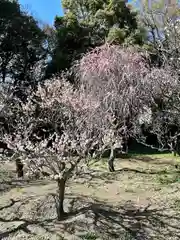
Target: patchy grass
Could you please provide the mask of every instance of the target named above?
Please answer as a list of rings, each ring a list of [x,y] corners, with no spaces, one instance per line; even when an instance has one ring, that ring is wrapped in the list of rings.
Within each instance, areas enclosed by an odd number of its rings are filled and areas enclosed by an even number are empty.
[[[180,182],[180,175],[179,173],[175,173],[170,175],[166,175],[166,173],[164,173],[164,174],[157,177],[157,179],[161,184],[165,185],[172,184],[178,182]]]
[[[171,153],[160,153],[158,154],[133,154],[131,155],[132,159],[134,157],[142,157],[146,159],[147,158],[157,159],[161,159],[165,161],[172,160],[179,162],[180,162],[180,158],[177,154],[177,156],[175,156]]]
[[[81,236],[81,239],[84,240],[94,240],[98,239],[98,236],[96,234],[89,232],[90,233],[86,233],[86,234]]]
[[[173,208],[179,212],[180,210],[180,199],[178,198],[174,200],[173,204]]]
[[[101,240],[115,239],[126,240],[139,239],[148,240],[152,239],[163,240],[167,239],[172,240],[180,239],[180,230],[179,226],[180,216],[180,194],[179,190],[180,184],[180,170],[176,165],[180,162],[178,158],[168,154],[161,154],[157,155],[135,155],[128,158],[115,159],[115,167],[116,171],[110,174],[107,169],[107,159],[96,161],[92,160],[86,173],[81,174],[77,179],[69,181],[66,191],[65,208],[68,217],[61,222],[56,222],[56,213],[54,200],[52,196],[56,191],[56,184],[51,181],[33,181],[17,180],[14,175],[13,168],[11,165],[5,164],[0,169],[0,180],[3,187],[0,192],[1,196],[0,207],[0,239],[9,240],[32,239],[36,240],[41,239],[94,239]],[[11,198],[15,202],[10,202]]]

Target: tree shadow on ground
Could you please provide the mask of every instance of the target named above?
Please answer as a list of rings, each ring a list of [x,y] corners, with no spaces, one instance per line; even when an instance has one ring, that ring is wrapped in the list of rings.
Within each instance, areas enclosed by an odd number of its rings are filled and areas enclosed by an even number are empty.
[[[90,185],[97,184],[99,179],[101,182],[98,183],[101,185],[103,180],[104,182],[118,180],[119,175],[125,173],[130,173],[142,175],[162,176],[163,175],[176,175],[180,174],[180,169],[172,168],[174,169],[167,169],[157,170],[149,169],[143,170],[145,169],[139,169],[127,167],[128,168],[123,168],[115,170],[115,172],[106,172],[99,170],[91,170],[87,172],[85,172],[79,175],[79,178],[77,178],[77,182],[85,183],[89,183]]]
[[[157,165],[167,165],[174,166],[176,162],[175,160],[167,160],[165,161],[160,158],[154,158],[147,156],[139,157],[141,156],[135,156],[131,159],[129,160],[132,161],[140,161],[145,163],[149,163]]]
[[[104,239],[121,239],[121,236],[129,236],[128,240],[129,239],[147,240],[152,239],[168,239],[173,236],[173,239],[180,239],[180,228],[178,225],[180,218],[175,212],[172,216],[172,213],[171,209],[164,208],[158,209],[151,208],[150,205],[141,207],[137,206],[130,201],[128,201],[124,204],[117,207],[113,207],[104,202],[101,202],[97,200],[93,200],[95,201],[87,204],[87,206],[79,208],[73,211],[73,203],[71,211],[67,216],[70,220],[70,218],[75,220],[76,225],[82,229],[88,229],[86,225],[88,222],[90,227],[91,223],[94,227],[94,231],[99,234],[98,235]],[[82,197],[77,197],[71,202],[82,202]],[[65,225],[70,223],[74,224],[74,221],[68,221],[68,223],[64,222],[65,229],[67,229]],[[82,214],[84,214],[84,219],[81,218]],[[170,216],[169,211],[171,211],[171,215]],[[74,230],[73,234],[76,232]]]
[[[11,178],[10,180],[6,181],[0,181],[0,193],[3,192],[9,191],[10,190],[14,188],[21,188],[31,186],[40,186],[45,185],[51,182],[50,180],[41,180],[33,179],[35,180],[23,179],[19,179]]]
[[[88,199],[84,196],[72,196],[67,196],[67,197],[71,203],[70,206],[69,211],[64,219],[60,222],[59,222],[52,218],[43,220],[33,220],[20,218],[6,219],[0,216],[0,223],[8,223],[19,222],[18,226],[0,233],[0,239],[13,236],[12,234],[22,231],[31,235],[39,235],[35,232],[30,230],[30,226],[35,225],[38,227],[44,228],[47,232],[61,236],[65,232],[73,236],[79,236],[84,234],[84,232],[93,232],[101,238],[99,239],[125,239],[123,236],[129,236],[126,239],[148,240],[153,239],[174,239],[172,240],[180,239],[180,229],[179,225],[180,217],[180,213],[179,215],[169,208],[154,208],[149,205],[147,206],[138,206],[133,203],[134,202],[128,201],[116,207],[111,206],[104,202],[101,202],[95,199]],[[3,208],[4,209],[12,206],[8,205]],[[38,212],[37,217],[38,219]]]
[[[19,222],[19,224],[17,224],[17,226],[9,230],[2,232],[0,232],[0,239],[6,238],[10,236],[11,234],[16,233],[19,231],[22,231],[31,235],[39,235],[29,229],[28,227],[32,225],[36,225],[43,226],[47,223],[50,222],[52,222],[52,219],[48,219],[43,221],[44,222],[40,221],[29,220],[27,219],[16,218],[9,220],[9,219],[7,220],[3,218],[0,217],[0,222],[3,223],[8,223]]]
[[[158,171],[154,170],[150,169],[151,170],[144,170],[129,168],[124,168],[120,169],[117,169],[114,174],[116,175],[117,174],[123,172],[131,172],[141,174],[150,175],[154,175],[169,174],[176,174],[180,173],[180,170],[175,170],[177,169],[171,170],[165,170],[167,169],[157,170]],[[105,173],[104,175],[106,176]]]

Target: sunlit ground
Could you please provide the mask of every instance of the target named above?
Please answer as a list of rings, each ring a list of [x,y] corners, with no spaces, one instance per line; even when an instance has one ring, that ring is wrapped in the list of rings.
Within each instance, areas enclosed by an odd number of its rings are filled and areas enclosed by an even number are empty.
[[[25,182],[21,181],[16,181],[14,176],[13,167],[9,165],[2,165],[0,172],[1,183],[0,220],[0,239],[96,239],[170,239],[175,240],[180,238],[180,230],[179,226],[180,216],[180,157],[175,157],[171,154],[161,154],[143,155],[135,154],[123,159],[116,159],[115,164],[116,171],[110,174],[107,170],[106,158],[97,162],[92,160],[88,171],[76,178],[69,181],[66,191],[65,209],[68,213],[67,218],[60,222],[55,221],[56,215],[54,200],[51,194],[56,192],[56,184],[49,180]],[[17,203],[11,204],[10,198],[14,199]]]

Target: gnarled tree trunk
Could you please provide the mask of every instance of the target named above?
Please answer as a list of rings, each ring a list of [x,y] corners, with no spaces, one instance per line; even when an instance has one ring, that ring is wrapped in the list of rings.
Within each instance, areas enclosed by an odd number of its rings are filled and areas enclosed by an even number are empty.
[[[178,135],[176,148],[176,152],[180,157],[180,139]]]
[[[24,176],[23,166],[24,168],[24,166],[20,159],[16,159],[16,169],[17,177],[19,178]]]
[[[173,150],[172,152],[174,156],[177,156],[177,153],[180,157],[180,141],[179,137],[177,137],[172,144]]]
[[[58,179],[57,184],[58,182],[58,195],[57,210],[57,214],[58,220],[62,220],[65,214],[64,209],[64,204],[63,206],[64,201],[65,189],[65,179]]]
[[[110,172],[114,172],[115,171],[114,166],[115,152],[113,145],[111,148],[110,156],[108,162],[108,167]]]

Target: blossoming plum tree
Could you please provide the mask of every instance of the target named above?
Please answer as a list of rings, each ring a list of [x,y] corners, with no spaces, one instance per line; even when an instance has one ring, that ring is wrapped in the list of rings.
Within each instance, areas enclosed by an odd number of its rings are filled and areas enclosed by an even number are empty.
[[[13,149],[14,153],[13,158],[20,160],[28,170],[27,174],[30,175],[46,173],[46,175],[50,175],[53,179],[57,181],[58,187],[58,204],[57,211],[58,219],[61,219],[64,214],[63,205],[65,187],[65,183],[77,168],[76,169],[77,164],[83,161],[88,154],[88,150],[93,147],[94,141],[92,141],[89,123],[90,116],[95,112],[98,107],[98,103],[93,100],[90,96],[75,90],[73,88],[69,83],[62,79],[56,79],[46,82],[43,86],[39,86],[37,92],[30,96],[27,103],[21,103],[19,107],[21,111],[21,117],[17,120],[13,134],[6,134],[4,138],[10,149]],[[55,130],[48,137],[37,141],[32,140],[32,132],[34,138],[38,138],[37,134],[32,130],[41,122],[51,124]],[[51,147],[48,147],[48,143],[53,139]],[[96,141],[99,140],[97,133],[94,137]]]
[[[107,117],[109,116],[114,117],[113,125],[108,125],[112,135],[108,145],[111,150],[109,161],[109,167],[110,171],[114,171],[113,163],[115,156],[115,149],[117,146],[117,141],[114,140],[118,138],[122,140],[118,142],[119,148],[124,141],[130,137],[134,136],[134,126],[137,121],[140,113],[144,112],[145,105],[144,104],[146,98],[147,100],[147,95],[145,90],[146,86],[146,81],[145,76],[149,70],[147,66],[145,54],[139,52],[134,48],[123,48],[119,46],[106,44],[101,47],[94,50],[84,56],[76,66],[77,78],[84,92],[89,93],[99,101],[101,111],[106,113],[106,118],[101,120],[100,125],[104,120],[104,124],[107,125]]]

